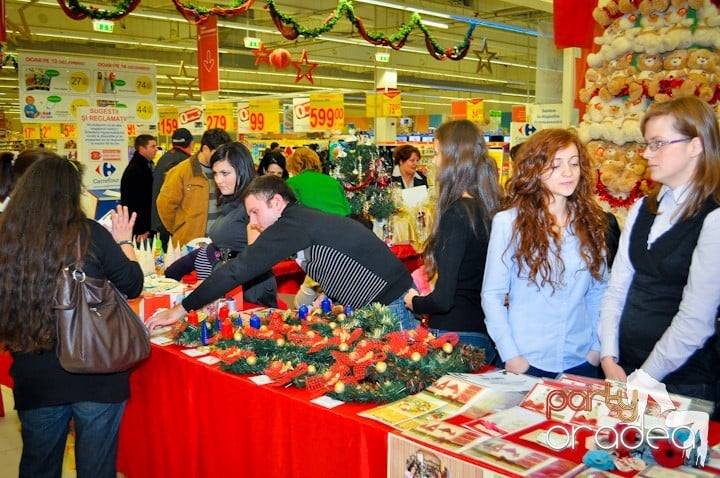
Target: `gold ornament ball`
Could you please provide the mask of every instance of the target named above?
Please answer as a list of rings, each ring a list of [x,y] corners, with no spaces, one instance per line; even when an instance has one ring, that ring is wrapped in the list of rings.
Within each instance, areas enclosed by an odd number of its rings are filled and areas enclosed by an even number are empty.
[[[315,374],[317,371],[316,366],[311,364],[310,366],[309,364],[307,370],[308,374]]]
[[[345,384],[342,382],[337,382],[334,387],[335,394],[336,393],[340,394],[343,393],[345,390]]]
[[[419,362],[422,358],[422,357],[421,353],[416,351],[417,352],[413,352],[410,357],[413,362]]]
[[[349,347],[348,344],[344,343],[341,343],[338,347],[339,351],[344,352],[348,351]]]
[[[234,333],[233,335],[233,339],[236,341],[241,341],[243,337],[243,335],[241,329],[238,328]]]
[[[281,347],[285,345],[285,339],[281,338],[277,338],[279,339],[276,339],[276,345],[279,347]]]
[[[387,369],[387,363],[383,361],[382,361],[375,363],[375,368],[378,373],[384,373]]]
[[[341,313],[337,315],[336,318],[338,322],[342,322],[346,319],[346,315],[343,313]]]
[[[257,357],[254,355],[247,357],[246,360],[247,364],[251,366],[255,365],[257,362]]]
[[[443,344],[442,349],[445,353],[449,354],[452,353],[452,352],[454,348],[452,344],[445,342],[447,343]]]
[[[331,322],[328,324],[331,329],[335,329],[337,327],[337,323],[335,322]]]

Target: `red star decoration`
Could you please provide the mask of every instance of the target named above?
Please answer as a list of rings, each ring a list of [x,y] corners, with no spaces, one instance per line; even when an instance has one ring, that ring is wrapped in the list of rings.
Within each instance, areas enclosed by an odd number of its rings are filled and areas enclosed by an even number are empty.
[[[295,81],[297,83],[303,78],[307,78],[311,84],[314,84],[314,80],[312,76],[312,72],[318,65],[318,63],[310,62],[308,61],[308,57],[306,49],[303,49],[300,61],[292,61],[293,66],[297,69],[297,75]]]
[[[266,49],[264,43],[261,43],[259,48],[255,50],[252,50],[252,52],[256,57],[254,65],[257,66],[263,63],[270,65],[269,56],[272,51]]]

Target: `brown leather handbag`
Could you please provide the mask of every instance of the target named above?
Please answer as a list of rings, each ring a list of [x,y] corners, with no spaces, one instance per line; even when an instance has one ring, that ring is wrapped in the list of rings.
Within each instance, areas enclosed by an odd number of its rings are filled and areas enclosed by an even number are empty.
[[[76,264],[64,268],[60,276],[55,305],[57,312],[57,356],[62,367],[68,372],[83,374],[115,373],[127,370],[136,364],[149,357],[151,348],[149,333],[143,322],[130,306],[120,291],[108,280],[89,277],[82,270],[83,263],[80,257],[80,244],[78,239],[78,259]]]

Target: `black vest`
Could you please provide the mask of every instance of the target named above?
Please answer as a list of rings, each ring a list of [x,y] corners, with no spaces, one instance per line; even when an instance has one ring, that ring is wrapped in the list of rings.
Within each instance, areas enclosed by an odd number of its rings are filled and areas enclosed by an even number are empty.
[[[647,248],[647,241],[655,216],[646,210],[645,205],[641,206],[630,236],[629,255],[635,273],[629,289],[621,318],[619,331],[620,363],[628,373],[640,368],[671,323],[679,308],[684,288],[687,282],[691,260],[705,217],[719,205],[709,200],[698,214],[673,226],[656,240],[650,249]],[[678,369],[667,376],[662,382],[669,384],[712,384],[717,380],[720,370],[714,344],[718,339],[716,333]]]

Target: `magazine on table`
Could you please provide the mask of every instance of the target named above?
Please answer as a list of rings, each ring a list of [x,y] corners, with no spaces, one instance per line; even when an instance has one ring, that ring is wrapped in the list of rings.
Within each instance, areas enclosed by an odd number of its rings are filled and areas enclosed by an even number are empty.
[[[515,406],[508,409],[486,415],[482,417],[464,423],[463,426],[472,430],[495,436],[501,436],[534,426],[547,420],[546,416],[519,406]]]
[[[429,393],[423,391],[416,394],[405,397],[399,400],[370,409],[359,413],[358,415],[380,421],[384,423],[395,427],[402,422],[413,419],[446,406],[448,402],[440,399]]]
[[[420,440],[429,444],[448,450],[457,452],[471,444],[476,443],[480,438],[487,439],[492,438],[488,436],[483,437],[479,434],[466,428],[443,421],[435,421],[422,424],[412,429],[403,431],[403,434]]]
[[[533,476],[533,473],[538,472],[543,469],[552,469],[557,468],[568,471],[576,465],[569,463],[556,463],[567,461],[534,450],[500,438],[492,438],[476,444],[463,450],[462,453],[470,457],[492,465],[504,470],[523,476]],[[535,476],[558,476],[563,473],[555,471],[548,474],[543,473]]]

